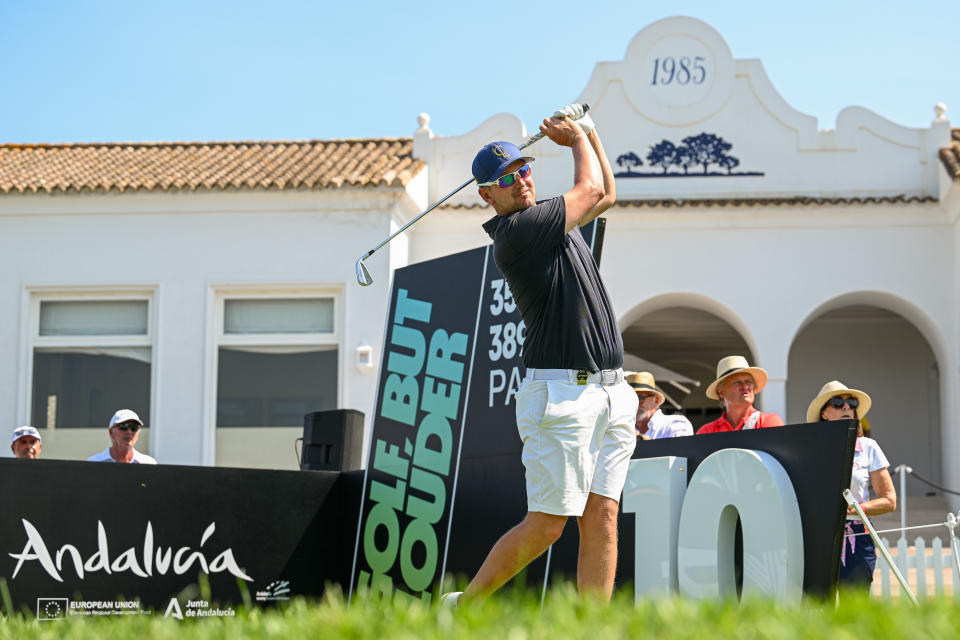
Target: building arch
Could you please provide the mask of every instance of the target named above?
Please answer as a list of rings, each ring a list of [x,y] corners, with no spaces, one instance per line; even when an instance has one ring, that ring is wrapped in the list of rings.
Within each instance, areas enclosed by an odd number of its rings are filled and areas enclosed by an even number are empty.
[[[639,319],[654,312],[673,307],[687,307],[707,312],[723,320],[738,332],[743,338],[752,354],[758,354],[757,343],[753,333],[740,316],[729,307],[715,299],[699,293],[691,292],[672,292],[654,296],[639,303],[628,310],[619,320],[621,329],[634,324]],[[749,358],[750,354],[743,354]]]
[[[842,293],[823,302],[811,310],[799,325],[793,335],[791,342],[813,321],[824,314],[841,308],[855,306],[873,306],[895,313],[903,317],[917,328],[930,345],[937,359],[938,365],[942,367],[949,361],[947,343],[944,335],[938,325],[926,311],[911,301],[886,291],[870,290],[863,290]]]
[[[620,325],[624,341],[625,352],[676,372],[699,382],[699,386],[689,385],[689,394],[678,396],[683,412],[696,427],[720,416],[721,410],[718,401],[706,398],[704,392],[715,376],[717,362],[723,357],[734,354],[743,355],[753,364],[758,352],[755,337],[737,313],[717,300],[696,293],[678,292],[654,296],[635,305],[620,318]]]
[[[787,423],[805,422],[806,407],[823,384],[835,379],[869,394],[874,403],[864,423],[884,451],[893,469],[899,464],[907,464],[925,477],[943,478],[941,442],[947,413],[941,393],[941,373],[948,362],[942,333],[929,315],[912,303],[887,292],[859,291],[838,295],[817,306],[799,325],[789,347],[787,386]],[[930,492],[928,487],[912,480],[907,485],[907,494],[920,495]]]

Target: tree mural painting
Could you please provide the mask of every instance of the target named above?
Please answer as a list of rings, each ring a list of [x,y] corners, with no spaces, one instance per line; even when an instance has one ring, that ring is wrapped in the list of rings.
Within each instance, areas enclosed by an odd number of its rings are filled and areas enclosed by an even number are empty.
[[[646,159],[649,167],[658,167],[658,171],[637,171],[633,169],[644,164],[635,152],[629,151],[618,156],[616,162],[627,170],[614,174],[618,177],[722,177],[763,176],[765,172],[751,171],[734,171],[740,164],[740,159],[728,154],[734,145],[715,133],[702,133],[685,137],[679,145],[665,139],[649,147]],[[691,168],[701,166],[704,171],[691,173]],[[711,165],[725,171],[711,170]]]
[[[670,166],[676,163],[677,147],[670,141],[665,139],[658,143],[650,147],[650,151],[647,155],[647,159],[650,164],[662,167],[663,173],[667,173]]]
[[[687,147],[690,151],[697,164],[702,164],[703,168],[703,173],[707,174],[709,165],[715,163],[719,164],[720,159],[732,148],[732,144],[727,142],[715,134],[702,133],[696,136],[688,136],[682,140],[683,145]]]
[[[626,171],[626,174],[633,174],[631,167],[638,167],[643,165],[643,162],[637,154],[633,152],[628,152],[617,157],[616,162],[617,166],[625,167]]]
[[[731,171],[739,165],[739,159],[735,157],[725,155],[719,160],[718,164],[723,168],[727,169],[727,174],[731,176]]]
[[[688,175],[690,167],[695,165],[698,161],[692,149],[687,146],[683,145],[677,148],[676,160],[675,163],[683,169],[684,175]]]

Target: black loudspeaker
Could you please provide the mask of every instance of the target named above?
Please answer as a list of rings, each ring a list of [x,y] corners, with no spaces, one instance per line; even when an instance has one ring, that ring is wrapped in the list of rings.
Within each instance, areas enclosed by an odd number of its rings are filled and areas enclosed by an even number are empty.
[[[304,417],[303,442],[301,464],[301,470],[326,470],[343,471],[360,469],[362,465],[362,454],[364,413],[353,409],[340,409],[308,413]]]

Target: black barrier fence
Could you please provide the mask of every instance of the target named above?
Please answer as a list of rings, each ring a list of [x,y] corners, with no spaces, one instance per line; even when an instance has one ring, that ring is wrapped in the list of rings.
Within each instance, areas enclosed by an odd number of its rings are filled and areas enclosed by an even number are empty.
[[[63,599],[68,603],[116,603],[121,597],[161,614],[175,598],[183,609],[190,597],[178,597],[203,574],[208,577],[212,601],[236,605],[247,595],[254,605],[267,605],[298,596],[319,597],[330,583],[349,590],[365,472],[283,471],[2,459],[0,463],[0,498],[5,506],[0,522],[0,573],[7,581],[15,607],[33,612],[39,599]],[[685,457],[690,478],[704,458],[719,450],[737,448],[768,452],[780,462],[792,480],[802,520],[805,592],[824,595],[835,587],[845,506],[839,492],[848,483],[856,430],[854,422],[838,422],[640,442],[633,458]],[[477,456],[465,451],[461,463],[446,569],[450,575],[473,575],[493,543],[525,514],[524,480],[518,452]],[[578,534],[574,519],[552,550],[549,581],[574,578],[576,569]],[[633,581],[634,513],[620,517],[620,557],[617,574],[618,589]],[[528,586],[547,579],[545,555],[527,570]],[[410,552],[407,562],[415,568],[425,563],[424,548],[398,546],[397,554]],[[372,543],[386,546],[386,531],[378,532]],[[426,591],[431,594],[438,585],[434,580]]]
[[[805,593],[828,595],[836,586],[845,504],[840,491],[849,484],[856,429],[850,422],[837,422],[639,442],[633,459],[673,456],[686,458],[688,479],[692,477],[701,462],[711,454],[724,449],[743,449],[767,452],[779,461],[791,478],[801,514],[805,571],[803,583]],[[475,456],[464,454],[457,494],[457,506],[447,565],[448,573],[473,575],[496,540],[525,515],[524,478],[517,439],[517,450],[513,455]],[[555,544],[551,554],[549,579],[575,579],[579,537],[575,520],[571,518],[560,540]],[[619,586],[632,582],[634,565],[634,514],[621,514],[619,526],[619,559],[616,581]],[[543,556],[528,567],[527,583],[539,583],[545,579],[547,557]]]

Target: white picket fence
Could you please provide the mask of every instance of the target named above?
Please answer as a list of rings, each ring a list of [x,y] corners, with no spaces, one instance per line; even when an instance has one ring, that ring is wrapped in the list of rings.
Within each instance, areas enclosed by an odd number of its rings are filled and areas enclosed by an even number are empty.
[[[902,536],[893,547],[885,537],[881,539],[890,552],[901,573],[906,579],[911,589],[918,599],[952,596],[954,600],[960,601],[960,577],[949,544],[944,545],[938,536],[929,546],[922,537],[916,537],[913,547],[908,547],[908,540]],[[876,570],[874,577],[873,595],[887,601],[894,597],[900,597],[901,587],[883,557],[878,551]]]

